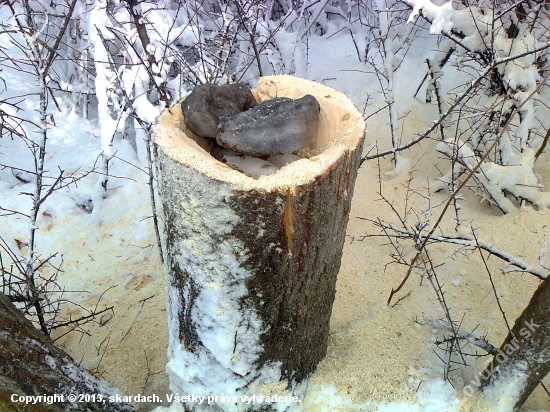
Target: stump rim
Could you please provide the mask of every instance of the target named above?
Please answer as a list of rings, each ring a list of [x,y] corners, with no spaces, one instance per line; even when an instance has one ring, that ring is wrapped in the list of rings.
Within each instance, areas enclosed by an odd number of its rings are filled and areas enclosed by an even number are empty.
[[[321,177],[338,165],[344,156],[348,156],[356,150],[360,150],[365,137],[366,125],[362,116],[351,100],[344,94],[330,87],[311,81],[287,75],[262,77],[252,91],[257,100],[262,101],[276,96],[298,98],[311,94],[318,99],[322,110],[320,122],[314,134],[324,133],[322,128],[336,129],[331,135],[347,126],[340,136],[333,136],[333,140],[322,140],[319,148],[315,144],[300,150],[298,154],[306,157],[281,168],[269,175],[264,175],[257,179],[248,176],[213,158],[206,150],[208,142],[204,139],[194,136],[184,125],[180,106],[181,100],[170,108],[163,110],[156,120],[152,135],[154,147],[163,151],[165,155],[181,165],[188,167],[211,179],[226,183],[238,190],[254,190],[279,191],[306,184],[317,178]],[[342,126],[333,123],[339,121],[327,110],[336,107],[344,113],[341,122],[348,122]],[[332,107],[327,101],[332,101]]]

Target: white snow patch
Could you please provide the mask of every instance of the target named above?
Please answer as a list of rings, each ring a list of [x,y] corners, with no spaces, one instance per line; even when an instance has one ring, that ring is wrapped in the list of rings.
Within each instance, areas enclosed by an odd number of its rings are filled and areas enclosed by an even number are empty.
[[[220,208],[233,194],[229,188],[221,184],[215,187],[206,183],[203,176],[187,171],[181,177],[181,169],[177,168],[180,178],[188,185],[202,188],[200,199],[190,198],[188,193],[179,196],[187,198],[184,209],[181,205],[171,205],[170,209],[182,212],[176,214],[176,219],[186,223],[174,222],[175,227],[203,227],[201,231],[187,231],[185,238],[175,238],[169,247],[176,248],[170,253],[178,259],[176,263],[182,272],[193,274],[194,285],[186,284],[182,293],[170,285],[174,283],[172,271],[167,273],[168,279],[167,285],[169,330],[169,359],[167,370],[170,377],[170,388],[173,393],[188,393],[200,396],[217,395],[235,396],[248,395],[252,385],[279,383],[281,375],[279,364],[266,364],[259,371],[255,363],[263,350],[260,344],[260,335],[264,332],[262,320],[252,307],[247,308],[246,298],[249,293],[244,283],[252,275],[242,266],[247,258],[247,251],[242,243],[231,235],[240,218],[229,208]],[[178,314],[184,312],[183,308],[190,299],[192,294],[195,301],[193,307],[186,320],[195,330],[197,337],[190,350],[184,347],[179,336],[180,328]],[[180,180],[166,180],[167,191],[179,192],[181,185]],[[163,166],[166,177],[176,175],[170,160]],[[225,411],[241,410],[231,403],[219,403],[218,407]]]
[[[236,169],[249,176],[253,178],[257,179],[261,176],[265,175],[269,175],[279,169],[279,167],[272,163],[261,159],[249,156],[235,156],[227,155],[223,157],[226,164],[232,168]]]
[[[56,368],[56,363],[54,358],[48,355],[45,355],[45,361],[48,366],[53,370],[57,369]]]
[[[521,389],[525,387],[527,376],[523,369],[524,368],[517,368],[503,376],[499,376],[494,384],[485,388],[483,391],[485,398],[494,411],[503,412],[512,412],[521,392]]]
[[[407,3],[413,6],[413,10],[409,17],[408,21],[411,23],[421,10],[425,16],[433,22],[430,28],[430,34],[439,34],[443,32],[449,32],[453,26],[452,22],[453,12],[452,3],[448,2],[441,6],[437,6],[429,0],[406,0]]]

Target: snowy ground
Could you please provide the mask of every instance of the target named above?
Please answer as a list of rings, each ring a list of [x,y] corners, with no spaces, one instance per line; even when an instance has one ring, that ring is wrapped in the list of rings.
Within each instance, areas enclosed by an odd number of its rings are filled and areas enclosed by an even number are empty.
[[[114,159],[108,196],[104,201],[94,197],[97,175],[91,175],[74,187],[55,194],[46,202],[39,221],[38,244],[42,255],[58,252],[64,256],[59,282],[67,291],[64,297],[75,303],[65,307],[74,318],[88,313],[84,309],[115,307],[111,313],[104,313],[99,322],[83,326],[86,333],[72,332],[57,342],[85,367],[119,388],[127,395],[156,394],[164,398],[169,389],[166,372],[167,324],[165,307],[164,278],[152,224],[146,175],[133,165],[143,166],[128,141],[116,140],[114,149],[122,160]],[[362,164],[357,181],[333,312],[328,353],[310,380],[299,388],[302,402],[292,405],[290,411],[498,411],[492,403],[464,396],[463,389],[475,376],[487,358],[469,359],[470,366],[459,365],[451,376],[454,387],[442,380],[442,363],[434,352],[434,342],[441,337],[424,321],[442,317],[430,284],[412,276],[399,297],[410,294],[392,309],[384,305],[391,288],[399,284],[404,274],[404,268],[386,264],[392,251],[384,238],[363,238],[364,233],[379,233],[372,225],[356,217],[367,216],[394,221],[391,210],[379,200],[378,162]],[[431,250],[433,259],[444,264],[439,270],[454,317],[463,320],[462,328],[485,336],[497,347],[507,333],[479,256],[451,255],[452,248],[436,245]],[[483,238],[529,262],[536,262],[550,223],[550,210],[535,210],[529,206],[505,216],[465,192],[463,212],[472,226],[478,227]],[[310,41],[307,67],[301,75],[335,88],[347,94],[362,111],[367,95],[377,100],[366,108],[366,114],[373,113],[382,103],[376,92],[375,78],[365,72],[365,65],[359,62],[351,38],[343,31],[326,41]],[[49,144],[47,164],[52,171],[59,165],[66,170],[91,167],[102,149],[96,120],[87,121],[68,111],[56,117]],[[406,109],[411,111],[404,125],[407,131],[423,131],[435,115],[435,108],[411,97],[424,74],[413,49],[395,79],[398,101],[406,102]],[[501,301],[509,319],[514,319],[526,305],[538,282],[530,275],[514,273],[501,275],[502,262],[489,259]],[[437,161],[445,169],[444,162],[434,155],[434,143],[427,141],[406,154],[414,166],[413,187],[426,188],[426,182],[438,178]],[[29,198],[19,194],[32,190],[14,178],[8,168],[0,174],[0,197],[2,207],[12,209],[28,208]],[[399,209],[404,202],[409,174],[392,175],[392,163],[382,160],[382,193]],[[0,233],[15,251],[28,235],[27,219],[9,216],[1,218]],[[21,167],[30,165],[30,154],[15,142],[5,138],[0,141],[0,154],[3,163]],[[368,120],[366,150],[374,140],[382,147],[387,146],[388,126],[387,113],[383,111]],[[25,74],[3,70],[11,94],[35,90],[36,85]],[[524,406],[523,411],[548,411],[548,398],[539,387]],[[546,152],[537,164],[546,184],[550,184],[550,156]],[[84,199],[94,199],[95,209],[89,214],[76,205]],[[426,200],[417,195],[409,199],[419,211],[426,206]],[[37,102],[29,97],[25,108],[30,116]],[[444,200],[445,194],[432,195],[434,204]],[[139,410],[150,410],[155,405],[141,404]],[[450,216],[443,226],[451,229],[453,222]]]

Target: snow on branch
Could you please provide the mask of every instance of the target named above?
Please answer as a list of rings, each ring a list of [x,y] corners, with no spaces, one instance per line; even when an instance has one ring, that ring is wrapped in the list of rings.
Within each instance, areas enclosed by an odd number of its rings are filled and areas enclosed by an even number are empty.
[[[476,336],[469,332],[465,331],[461,329],[456,326],[451,327],[449,323],[438,319],[434,320],[428,319],[424,321],[434,328],[442,331],[446,331],[451,333],[456,334],[456,338],[464,339],[469,343],[480,348],[484,350],[488,353],[493,355],[497,354],[497,348],[495,347],[484,338],[480,338]]]
[[[503,251],[479,237],[477,237],[477,244],[475,238],[466,234],[460,232],[456,232],[452,234],[431,234],[427,239],[428,243],[439,242],[454,244],[470,250],[474,250],[478,247],[484,250],[515,267],[523,271],[532,274],[540,279],[544,279],[549,275],[549,270],[541,265],[532,265],[515,256],[510,253]],[[397,238],[401,238],[414,239],[416,243],[423,241],[427,237],[409,228],[401,228],[391,223],[368,217],[359,217],[360,219],[372,222],[375,225],[385,230],[386,236]],[[509,269],[504,268],[502,272],[509,272]]]
[[[405,0],[409,5],[413,6],[413,10],[409,17],[408,21],[413,22],[415,16],[416,16],[422,12],[432,21],[430,32],[432,34],[438,34],[450,31],[453,26],[452,18],[453,14],[452,2],[448,2],[441,6],[437,6],[429,0]]]

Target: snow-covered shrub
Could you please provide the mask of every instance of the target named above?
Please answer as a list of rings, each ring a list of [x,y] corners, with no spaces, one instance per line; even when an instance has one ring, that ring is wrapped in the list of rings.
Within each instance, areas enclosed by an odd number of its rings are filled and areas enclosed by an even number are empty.
[[[546,146],[550,125],[548,121],[549,107],[543,102],[546,91],[542,88],[548,77],[549,21],[548,6],[540,2],[498,2],[476,1],[465,3],[460,1],[434,2],[423,0],[406,0],[398,3],[379,0],[377,4],[380,15],[380,44],[383,60],[381,82],[387,81],[384,91],[390,111],[390,122],[392,126],[393,150],[386,152],[395,154],[426,137],[441,140],[436,149],[451,160],[451,168],[432,189],[439,190],[448,186],[453,194],[459,182],[470,174],[476,185],[472,189],[480,196],[506,213],[512,212],[520,202],[525,201],[539,207],[550,207],[550,198],[542,189],[541,180],[534,170],[535,162]],[[436,51],[426,49],[426,101],[436,104],[439,116],[431,127],[410,142],[398,142],[396,136],[398,113],[394,110],[392,79],[397,64],[392,50],[403,46],[407,37],[402,34],[405,27],[415,28],[419,26],[438,38]],[[401,8],[393,13],[392,8],[398,9],[404,4],[412,8],[406,25],[391,26],[403,12]]]
[[[405,205],[395,205],[384,194],[380,183],[380,195],[397,218],[395,223],[367,217],[388,238],[393,262],[407,268],[401,283],[392,289],[387,303],[395,305],[408,296],[395,297],[417,271],[422,280],[431,283],[445,327],[435,327],[446,332],[445,338],[437,342],[443,354],[444,378],[449,379],[456,365],[468,365],[463,348],[473,345],[491,355],[498,355],[509,341],[518,335],[524,319],[532,319],[539,309],[549,304],[542,291],[547,291],[549,273],[544,261],[547,246],[545,237],[538,264],[531,264],[483,239],[474,224],[463,216],[459,202],[464,199],[459,192],[464,186],[505,213],[516,212],[519,205],[530,204],[539,208],[550,208],[550,197],[535,169],[537,160],[547,149],[550,126],[547,82],[550,75],[548,64],[550,10],[547,2],[523,1],[486,1],[391,0],[376,2],[379,37],[374,41],[381,53],[369,60],[379,80],[389,114],[392,149],[375,153],[376,146],[371,147],[364,161],[392,155],[395,161],[395,174],[411,167],[401,153],[425,139],[435,140],[435,153],[427,155],[434,164],[438,154],[450,161],[449,171],[419,191],[411,185],[412,177],[405,184]],[[480,270],[489,276],[495,299],[510,332],[499,350],[485,340],[461,329],[462,320],[456,319],[438,269],[442,263],[434,258],[442,243],[456,245],[448,258],[453,259],[460,254],[469,257],[475,252],[480,255],[483,265]],[[416,91],[415,98],[423,88],[426,102],[434,105],[436,112],[431,125],[425,131],[400,129],[397,120],[407,118],[407,112],[400,113],[396,102],[393,83],[401,60],[392,51],[406,45],[406,26],[417,31],[410,48],[424,60],[426,74]],[[517,352],[515,360],[493,357],[491,366],[507,373],[495,375],[484,370],[478,374],[479,388],[490,398],[491,392],[502,394],[508,390],[505,377],[524,366],[525,379],[519,383],[504,410],[518,410],[549,370],[546,331],[537,332],[534,346]],[[507,320],[484,253],[506,262],[503,273],[514,271],[529,273],[544,281],[511,329]],[[416,195],[421,196],[428,205],[419,213],[408,205],[408,199]],[[434,205],[434,191],[449,188],[450,195],[438,205]],[[449,220],[443,217],[454,207],[456,223],[454,232],[448,229]],[[423,50],[414,47],[420,36],[426,36]],[[535,301],[537,296],[545,297],[544,303]],[[403,23],[404,8],[408,16]]]

